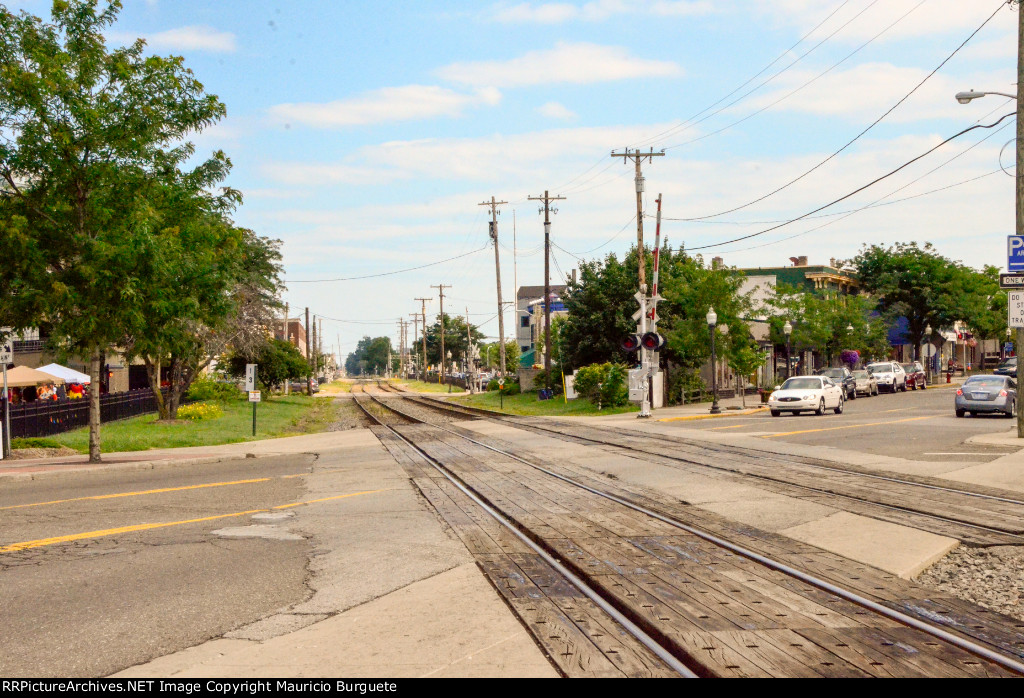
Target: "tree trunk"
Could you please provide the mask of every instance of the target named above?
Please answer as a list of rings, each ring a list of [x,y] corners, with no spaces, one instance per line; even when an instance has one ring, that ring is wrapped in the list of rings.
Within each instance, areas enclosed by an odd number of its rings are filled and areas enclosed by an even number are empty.
[[[176,419],[180,400],[181,368],[181,361],[172,355],[170,363],[170,372],[168,398],[168,413],[170,419]]]
[[[91,383],[89,393],[89,463],[101,463],[100,436],[100,408],[101,374],[100,351],[98,345],[93,345],[90,352],[90,379]]]
[[[150,386],[156,403],[159,417],[160,420],[168,420],[169,416],[166,403],[164,399],[160,384],[161,363],[159,358],[154,362],[145,356],[144,361]]]

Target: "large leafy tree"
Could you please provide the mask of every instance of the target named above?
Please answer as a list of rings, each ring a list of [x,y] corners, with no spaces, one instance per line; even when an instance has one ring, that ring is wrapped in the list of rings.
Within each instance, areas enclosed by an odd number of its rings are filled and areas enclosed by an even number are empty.
[[[900,243],[887,247],[878,245],[866,246],[850,261],[864,290],[876,299],[879,311],[890,321],[902,316],[908,321],[907,341],[915,346],[920,346],[928,324],[934,328],[947,327],[958,321],[973,322],[972,312],[977,310],[983,299],[978,296],[980,287],[976,272],[957,262],[940,255],[929,242],[919,247],[916,242]]]
[[[231,376],[240,377],[245,375],[247,363],[257,363],[257,381],[269,392],[275,386],[281,386],[285,381],[297,379],[305,375],[308,365],[305,358],[295,346],[286,340],[272,339],[265,338],[263,344],[248,347],[244,350],[231,352],[226,358],[226,365]]]
[[[123,338],[141,313],[136,301],[148,282],[145,261],[160,245],[146,224],[153,212],[148,200],[163,173],[185,160],[189,149],[177,147],[188,135],[217,121],[226,109],[216,97],[207,94],[180,57],[144,56],[144,41],[108,51],[103,32],[114,23],[122,3],[112,0],[101,7],[99,0],[54,0],[50,23],[27,13],[16,14],[0,5],[0,134],[0,177],[5,185],[0,195],[0,247],[11,262],[0,266],[0,308],[7,324],[19,329],[47,323],[55,343],[68,352],[88,357],[93,386],[100,385],[100,354]],[[90,391],[90,462],[100,461],[99,390]]]
[[[444,336],[444,344],[445,354],[450,352],[452,357],[451,362],[461,363],[467,349],[467,326],[465,321],[462,317],[444,314],[443,319],[445,329]],[[427,328],[426,336],[428,364],[436,366],[441,363],[440,346],[441,320],[439,315],[439,319]],[[470,325],[470,334],[475,346],[486,336],[474,326]]]
[[[359,342],[355,350],[349,354],[345,362],[346,372],[350,375],[363,375],[378,372],[383,372],[388,365],[388,360],[390,355],[392,371],[399,366],[399,357],[398,352],[392,349],[390,337],[383,337],[371,338],[365,335]]]

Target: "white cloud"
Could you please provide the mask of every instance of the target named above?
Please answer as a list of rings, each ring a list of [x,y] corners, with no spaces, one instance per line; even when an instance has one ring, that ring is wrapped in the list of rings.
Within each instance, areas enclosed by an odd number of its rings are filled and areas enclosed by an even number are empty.
[[[531,23],[554,24],[577,20],[597,22],[606,20],[613,16],[627,13],[634,14],[648,14],[660,16],[688,16],[709,14],[715,11],[714,3],[705,0],[594,0],[583,4],[561,3],[532,3],[526,2],[513,5],[503,4],[496,5],[489,9],[488,16],[494,21],[505,23]]]
[[[560,43],[554,49],[533,51],[508,61],[483,61],[450,64],[437,70],[436,74],[443,79],[462,84],[482,86],[511,87],[560,83],[588,84],[634,78],[655,77],[680,77],[683,71],[678,64],[668,61],[647,60],[630,56],[625,48],[584,43]]]
[[[220,31],[205,25],[193,25],[151,34],[142,35],[151,49],[160,50],[203,51],[229,53],[236,51],[236,37],[233,33]],[[129,43],[134,41],[139,35],[128,32],[118,31],[108,33],[108,39],[119,42]]]
[[[571,120],[576,118],[577,114],[558,102],[549,102],[536,109],[539,113],[550,118],[562,120]]]
[[[419,85],[408,85],[400,87],[389,87],[371,91],[356,97],[324,103],[289,103],[276,105],[270,108],[269,113],[276,122],[296,123],[319,128],[339,128],[388,122],[418,120],[440,116],[455,117],[460,116],[466,108],[476,106],[494,106],[501,100],[501,93],[495,88],[482,88],[474,94],[465,94],[437,86]]]

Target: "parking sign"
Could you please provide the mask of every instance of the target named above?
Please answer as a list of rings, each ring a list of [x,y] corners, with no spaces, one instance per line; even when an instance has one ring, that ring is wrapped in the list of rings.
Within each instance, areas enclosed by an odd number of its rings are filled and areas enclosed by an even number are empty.
[[[1008,259],[1007,270],[1011,272],[1018,271],[1024,271],[1024,236],[1012,235],[1008,235]]]

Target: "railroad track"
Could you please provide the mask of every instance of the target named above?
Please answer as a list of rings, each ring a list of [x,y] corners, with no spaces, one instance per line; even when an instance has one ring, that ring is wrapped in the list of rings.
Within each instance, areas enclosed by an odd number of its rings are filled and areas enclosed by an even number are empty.
[[[464,542],[503,599],[515,611],[562,672],[570,676],[1023,676],[1024,624],[953,599],[929,597],[914,585],[805,545],[675,504],[651,503],[628,491],[548,463],[528,460],[454,427],[427,423],[389,400],[366,394],[355,401],[382,425],[373,429],[425,497]],[[369,410],[371,401],[389,414],[379,419]]]
[[[754,479],[762,487],[781,494],[810,500],[844,510],[954,538],[972,546],[1024,545],[1024,500],[999,490],[966,484],[958,486],[940,479],[870,470],[808,458],[782,455],[747,448],[699,442],[673,436],[604,426],[598,428],[546,419],[542,421],[507,415],[465,406],[457,406],[430,398],[403,394],[404,398],[436,412],[497,420],[519,428],[573,442],[593,446],[692,472],[710,471],[740,481]]]

